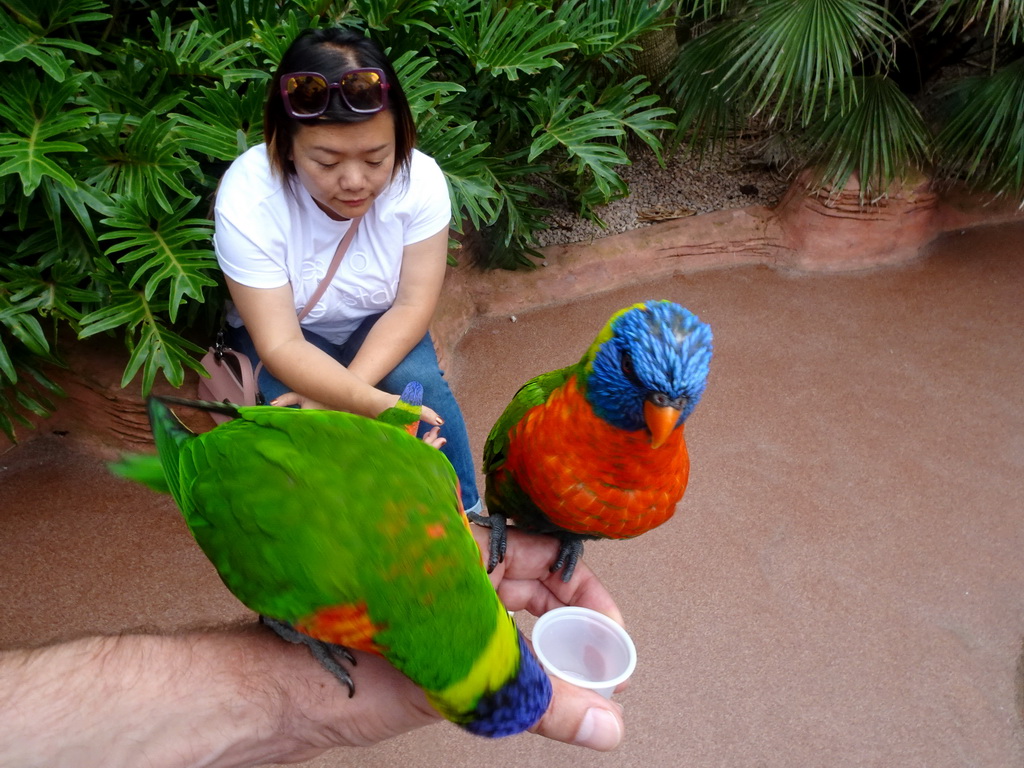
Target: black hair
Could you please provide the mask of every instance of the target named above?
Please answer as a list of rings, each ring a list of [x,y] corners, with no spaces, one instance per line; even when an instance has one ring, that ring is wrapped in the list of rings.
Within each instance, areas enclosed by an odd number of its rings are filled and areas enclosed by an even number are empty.
[[[408,101],[391,63],[379,45],[369,37],[345,28],[306,29],[300,33],[285,52],[270,83],[264,113],[264,135],[272,168],[286,178],[295,174],[294,165],[290,159],[294,137],[299,125],[356,123],[371,119],[374,115],[350,111],[337,92],[333,92],[326,111],[318,117],[306,119],[293,118],[285,111],[280,89],[281,75],[297,72],[317,72],[325,76],[329,82],[336,82],[346,71],[356,68],[377,68],[383,70],[388,86],[388,109],[394,120],[396,153],[395,174],[408,167],[416,140],[416,131]]]

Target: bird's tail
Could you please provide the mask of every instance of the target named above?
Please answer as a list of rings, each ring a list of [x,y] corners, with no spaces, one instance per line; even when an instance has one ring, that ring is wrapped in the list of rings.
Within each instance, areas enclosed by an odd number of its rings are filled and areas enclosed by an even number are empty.
[[[147,406],[151,427],[157,449],[157,454],[126,454],[120,460],[109,465],[110,470],[116,475],[138,482],[156,491],[173,495],[179,503],[178,469],[182,447],[195,436],[170,410],[168,403],[200,407],[209,405],[219,409],[221,405],[164,396],[153,396],[148,399]]]
[[[113,474],[146,486],[157,492],[164,493],[170,493],[163,467],[158,456],[154,454],[144,454],[130,453],[122,456],[119,460],[108,464],[108,468]]]
[[[547,710],[552,696],[551,681],[500,601],[495,601],[500,611],[498,624],[492,637],[480,650],[480,654],[467,676],[444,691],[426,693],[432,705],[447,718],[473,734],[494,738],[517,734],[535,725]]]
[[[179,468],[181,464],[181,454],[184,447],[196,434],[187,428],[168,407],[168,403],[183,403],[180,399],[155,396],[149,398],[147,404],[151,427],[154,437],[159,458],[171,493],[182,510],[186,509],[181,494]],[[185,404],[194,405],[191,401],[184,401]]]
[[[403,428],[410,434],[415,437],[417,432],[422,410],[423,390],[422,386],[419,382],[411,381],[406,385],[396,405],[383,411],[378,417],[379,421]]]

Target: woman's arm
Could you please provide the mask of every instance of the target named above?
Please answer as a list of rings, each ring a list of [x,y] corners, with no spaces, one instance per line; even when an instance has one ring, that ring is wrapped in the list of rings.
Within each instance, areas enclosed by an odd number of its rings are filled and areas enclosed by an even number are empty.
[[[446,271],[448,232],[446,228],[428,238],[404,248],[398,289],[394,303],[379,319],[347,368],[305,340],[295,314],[292,290],[289,285],[273,289],[250,288],[226,277],[231,297],[251,336],[266,368],[293,391],[326,407],[349,411],[373,417],[397,401],[397,396],[376,389],[375,385],[396,366],[426,334],[438,302]],[[424,421],[431,424],[441,423],[435,412],[424,405]]]
[[[231,297],[250,335],[264,365],[272,374],[294,391],[334,409],[350,411],[373,417],[392,404],[395,398],[372,387],[304,338],[296,315],[291,285],[270,289],[252,288],[225,277]]]
[[[270,289],[252,288],[225,277],[233,301],[249,332],[264,365],[272,374],[294,391],[327,407],[374,417],[397,402],[397,396],[378,390],[309,342],[304,338],[295,312],[291,285]],[[436,412],[424,407],[423,420],[431,424],[439,423]]]
[[[447,262],[448,227],[425,240],[404,247],[398,290],[394,303],[380,318],[373,327],[349,366],[350,371],[363,380],[375,385],[401,362],[408,353],[425,335],[435,312],[444,280]]]

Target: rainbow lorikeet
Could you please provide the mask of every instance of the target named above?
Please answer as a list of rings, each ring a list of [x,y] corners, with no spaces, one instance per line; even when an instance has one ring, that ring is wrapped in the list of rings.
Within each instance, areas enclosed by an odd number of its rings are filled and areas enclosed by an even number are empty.
[[[153,397],[147,403],[158,455],[127,457],[112,468],[117,473],[173,494],[192,534],[230,591],[287,640],[307,643],[316,658],[355,694],[354,682],[342,662],[354,662],[350,648],[380,654],[425,690],[433,706],[444,716],[475,734],[498,737],[524,731],[539,720],[550,702],[552,686],[493,589],[461,507],[455,471],[442,453],[386,421],[416,424],[419,412],[405,404],[385,412],[384,421],[333,411],[205,403]],[[170,412],[167,402],[217,410],[231,419],[207,432],[194,435]]]
[[[535,377],[522,386],[492,428],[485,444],[483,466],[488,517],[470,515],[475,522],[491,527],[490,569],[504,558],[506,519],[512,519],[517,527],[558,537],[562,543],[551,572],[563,569],[562,579],[569,582],[586,539],[635,537],[669,520],[687,487],[689,459],[684,438],[684,424],[705,390],[712,353],[712,329],[684,307],[668,301],[648,301],[620,310],[612,316],[578,363]]]

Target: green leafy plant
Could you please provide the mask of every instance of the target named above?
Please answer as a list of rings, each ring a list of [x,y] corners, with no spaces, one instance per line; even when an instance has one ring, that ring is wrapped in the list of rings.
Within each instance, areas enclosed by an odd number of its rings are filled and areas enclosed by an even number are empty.
[[[1021,33],[1024,28],[1024,4],[1018,0],[917,0],[914,4],[857,0],[687,0],[679,9],[701,32],[685,42],[664,84],[678,113],[674,142],[702,152],[722,146],[727,137],[752,126],[791,138],[799,156],[797,167],[813,166],[812,185],[841,190],[854,173],[859,177],[862,204],[882,198],[895,182],[924,171],[940,179],[956,179],[1024,202],[1024,140],[1021,111],[1024,71],[1021,65]],[[934,104],[926,120],[921,105]],[[938,100],[933,94],[948,92],[948,98]]]
[[[300,0],[223,0],[202,4],[185,0],[41,0],[0,0],[0,181],[4,238],[0,243],[0,428],[11,438],[28,413],[45,414],[59,392],[44,364],[59,365],[58,337],[120,336],[129,354],[121,385],[139,378],[144,393],[160,378],[180,387],[189,368],[202,373],[198,360],[217,320],[225,289],[211,247],[210,205],[219,176],[237,155],[262,140],[262,105],[271,71],[290,41],[305,27],[341,24],[370,32],[387,48],[402,78],[420,129],[420,147],[439,160],[451,188],[455,227],[485,235],[484,267],[530,266],[536,234],[544,225],[543,197],[558,195],[575,202],[584,215],[628,190],[616,170],[630,161],[625,149],[631,136],[660,153],[659,133],[674,127],[644,78],[631,70],[639,34],[665,25],[669,0],[354,0]]]
[[[661,159],[664,142],[702,152],[755,124],[788,138],[815,172],[814,183],[839,189],[856,172],[865,203],[886,194],[892,182],[920,166],[1024,200],[1024,67],[1020,62],[1024,4],[1018,0],[917,0],[914,5],[863,0],[514,0],[119,0],[0,0],[0,227],[0,428],[13,439],[15,425],[49,410],[58,389],[46,372],[60,363],[57,340],[107,335],[122,339],[129,354],[121,384],[139,379],[145,393],[161,378],[180,387],[212,334],[225,293],[211,245],[209,210],[219,178],[233,158],[262,139],[262,106],[271,71],[289,42],[306,26],[343,25],[371,33],[385,46],[399,71],[420,130],[420,148],[438,160],[449,182],[456,231],[481,234],[480,265],[491,268],[532,267],[549,200],[558,199],[598,222],[601,206],[629,192],[620,172],[639,147]],[[677,26],[701,31],[683,42],[671,70],[655,85],[640,70],[641,39]],[[925,119],[919,100],[936,75],[953,69],[952,86]],[[952,59],[933,61],[938,50],[954,50]],[[983,69],[967,70],[983,54]]]

